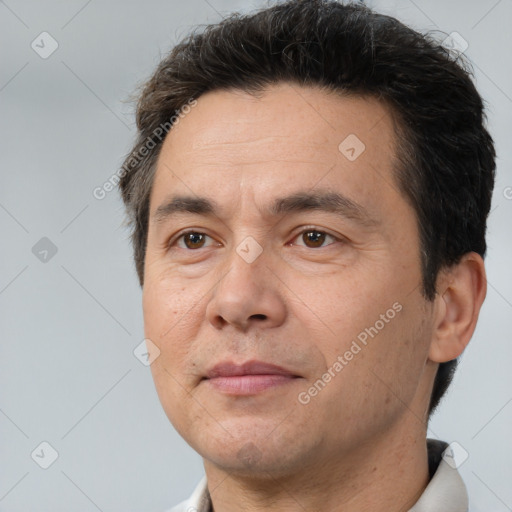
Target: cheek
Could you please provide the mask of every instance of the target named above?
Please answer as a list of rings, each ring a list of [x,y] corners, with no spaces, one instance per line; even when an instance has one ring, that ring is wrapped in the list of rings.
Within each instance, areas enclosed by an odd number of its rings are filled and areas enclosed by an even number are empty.
[[[372,344],[368,349],[368,353],[371,358],[371,372],[374,382],[374,396],[380,396],[383,401],[391,409],[401,410],[412,403],[423,375],[427,359],[430,340],[430,325],[428,316],[419,310],[416,301],[409,301],[401,305],[402,309],[371,342]]]
[[[352,341],[357,340],[362,342],[361,346],[364,347],[364,342],[373,339],[371,335],[375,335],[375,323],[379,322],[378,327],[384,327],[377,330],[379,334],[388,328],[388,324],[381,326],[380,316],[392,308],[394,294],[389,292],[389,288],[378,286],[375,280],[363,280],[351,277],[347,271],[339,281],[334,279],[318,293],[315,308],[322,323],[330,335],[328,339],[335,340],[329,344],[329,355],[335,359],[350,348]],[[394,309],[390,313],[395,314]],[[396,318],[388,322],[394,322]]]
[[[143,306],[145,337],[150,339],[160,349],[160,354],[150,366],[156,390],[164,410],[172,424],[177,425],[184,419],[190,397],[188,396],[190,385],[188,376],[190,368],[189,358],[191,345],[196,336],[197,323],[195,320],[197,301],[182,283],[177,283],[177,279],[156,279],[148,276],[144,285],[142,300]]]
[[[381,395],[386,394],[386,384],[393,390],[409,386],[411,390],[416,386],[425,362],[429,343],[428,320],[418,293],[410,295],[410,290],[393,281],[383,283],[371,277],[369,273],[366,279],[346,279],[338,284],[334,279],[323,293],[317,306],[324,330],[328,335],[325,340],[332,340],[328,343],[322,343],[323,351],[329,366],[340,356],[348,362],[343,371],[345,379],[354,379],[359,382],[361,390],[370,388],[377,393],[379,386],[383,389]],[[379,383],[379,376],[384,382]]]
[[[197,319],[204,304],[201,303],[201,295],[193,292],[177,279],[156,279],[148,278],[144,285],[143,296],[143,309],[145,337],[150,339],[159,347],[161,360],[168,367],[177,368],[186,356],[192,341],[200,324]]]
[[[162,337],[166,331],[174,326],[187,321],[187,316],[194,314],[195,307],[200,299],[200,294],[194,292],[193,287],[181,278],[162,273],[154,275],[147,275],[143,291],[143,311],[145,324],[151,327],[153,331],[157,326],[164,331],[159,333]]]
[[[318,395],[316,410],[319,415],[324,415],[326,424],[337,424],[342,420],[346,430],[336,434],[343,438],[354,432],[363,439],[385,429],[413,404],[422,377],[425,364],[428,333],[427,325],[415,314],[411,313],[412,305],[410,303],[401,305],[403,309],[399,312],[383,326],[379,323],[375,326],[381,310],[377,308],[377,318],[365,324],[378,330],[377,334],[374,330],[362,331],[355,327],[352,332],[362,332],[367,334],[365,345],[356,336],[345,335],[338,337],[338,347],[327,357],[330,366],[340,354],[343,359],[342,368],[330,383]],[[386,313],[387,307],[381,312]]]

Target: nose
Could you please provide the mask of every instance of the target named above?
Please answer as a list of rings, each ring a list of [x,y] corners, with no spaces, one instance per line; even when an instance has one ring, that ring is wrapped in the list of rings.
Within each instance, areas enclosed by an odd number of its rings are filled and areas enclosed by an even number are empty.
[[[255,261],[249,262],[245,260],[234,250],[230,260],[229,269],[216,285],[206,309],[207,320],[218,330],[231,325],[241,331],[245,332],[253,326],[258,328],[277,327],[284,322],[286,315],[286,308],[280,280],[276,278],[275,274],[268,266],[268,260],[263,252]]]

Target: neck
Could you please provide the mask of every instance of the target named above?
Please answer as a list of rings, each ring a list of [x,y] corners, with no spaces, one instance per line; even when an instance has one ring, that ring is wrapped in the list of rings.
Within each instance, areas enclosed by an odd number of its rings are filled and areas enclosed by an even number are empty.
[[[334,512],[397,512],[408,511],[419,498],[429,481],[427,453],[424,428],[413,415],[406,415],[410,420],[399,428],[383,433],[381,437],[355,449],[315,463],[306,467],[296,466],[301,470],[278,478],[268,475],[254,478],[226,472],[205,460],[205,470],[215,512],[232,512],[281,511],[328,510]],[[417,425],[410,425],[413,420]]]

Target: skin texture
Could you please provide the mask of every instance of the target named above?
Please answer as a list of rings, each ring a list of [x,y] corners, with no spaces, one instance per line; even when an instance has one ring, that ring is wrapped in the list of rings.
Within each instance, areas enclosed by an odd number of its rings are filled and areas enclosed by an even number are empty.
[[[425,443],[427,410],[437,363],[458,357],[471,337],[485,293],[485,273],[482,258],[471,252],[455,267],[439,274],[436,300],[428,302],[422,297],[418,231],[414,211],[400,191],[393,175],[395,148],[393,122],[387,107],[374,99],[336,95],[319,89],[279,83],[256,97],[240,91],[213,91],[199,97],[197,105],[168,133],[159,158],[150,201],[150,217],[143,294],[145,334],[161,352],[151,366],[158,395],[168,418],[187,442],[203,457],[215,512],[265,510],[395,511],[410,509],[429,481]],[[234,396],[220,391],[203,378],[215,363],[229,361],[239,364],[252,360],[274,363],[292,372],[298,378],[249,396]],[[337,192],[360,204],[374,221],[365,224],[332,211],[309,210],[273,215],[268,208],[276,199],[298,192],[310,193],[322,191]],[[179,212],[156,223],[155,210],[175,195],[208,198],[219,206],[213,215]],[[395,303],[396,314],[338,371],[332,365],[347,352],[360,333],[380,320]],[[352,162],[338,147],[351,133],[364,143],[366,149]],[[306,405],[297,399],[331,368],[331,380]],[[244,245],[251,236],[263,250],[250,264],[236,250]],[[206,234],[201,243],[188,249],[181,235],[188,230]],[[303,233],[309,229],[328,234],[315,244]]]

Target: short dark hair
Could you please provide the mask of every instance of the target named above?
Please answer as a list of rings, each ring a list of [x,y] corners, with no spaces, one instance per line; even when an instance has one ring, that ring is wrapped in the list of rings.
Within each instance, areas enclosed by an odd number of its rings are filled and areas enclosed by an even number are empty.
[[[120,188],[131,225],[135,264],[141,287],[144,281],[144,264],[149,218],[149,197],[163,137],[142,157],[142,151],[159,127],[169,125],[169,118],[177,119],[181,108],[207,91],[236,89],[255,94],[278,82],[290,82],[306,86],[319,86],[330,91],[376,98],[386,104],[394,118],[397,146],[396,182],[416,213],[420,239],[423,296],[432,301],[436,293],[436,280],[440,269],[457,264],[465,253],[474,251],[484,257],[486,250],[485,234],[495,175],[495,153],[492,139],[485,127],[484,104],[471,79],[472,71],[465,58],[449,52],[430,34],[420,34],[395,19],[358,4],[344,5],[334,0],[289,0],[249,15],[234,14],[221,22],[196,31],[175,46],[143,87],[137,106],[138,138],[121,169]],[[450,383],[457,364],[455,360],[439,364],[429,406],[429,415],[433,412]]]

